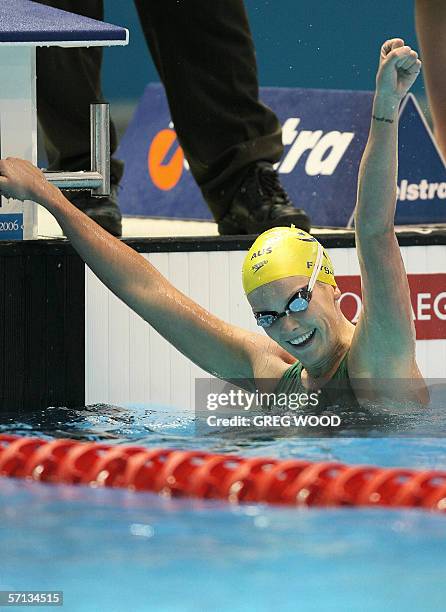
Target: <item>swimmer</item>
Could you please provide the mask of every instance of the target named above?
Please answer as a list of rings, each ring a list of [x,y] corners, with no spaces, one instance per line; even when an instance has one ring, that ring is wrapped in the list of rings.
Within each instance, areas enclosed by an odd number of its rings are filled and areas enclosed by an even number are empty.
[[[259,236],[247,255],[243,268],[243,286],[257,322],[265,333],[252,333],[222,321],[176,289],[151,264],[125,244],[114,238],[69,202],[56,187],[47,182],[42,172],[27,161],[11,158],[0,161],[0,192],[6,197],[34,201],[44,206],[56,219],[78,253],[104,284],[181,352],[206,371],[222,379],[252,381],[252,388],[266,393],[285,386],[289,390],[320,389],[333,379],[350,380],[353,398],[362,403],[360,380],[405,379],[419,382],[415,390],[407,389],[408,398],[426,403],[425,386],[415,357],[415,336],[408,282],[394,230],[394,218],[396,202],[398,109],[400,102],[418,76],[421,65],[417,53],[398,38],[385,41],[381,49],[369,136],[359,170],[355,225],[356,244],[362,279],[363,309],[356,327],[346,319],[340,309],[340,293],[329,256],[315,239],[297,228],[274,228]],[[374,384],[375,400],[380,400],[380,385]]]

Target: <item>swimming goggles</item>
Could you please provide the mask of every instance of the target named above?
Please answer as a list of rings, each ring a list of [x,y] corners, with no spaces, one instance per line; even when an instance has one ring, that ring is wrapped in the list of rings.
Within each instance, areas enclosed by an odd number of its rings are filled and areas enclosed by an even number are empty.
[[[264,328],[268,328],[279,319],[292,313],[304,311],[308,308],[312,296],[312,292],[322,265],[323,259],[323,248],[319,242],[315,265],[307,286],[301,288],[292,296],[287,304],[284,312],[280,313],[269,311],[254,313],[258,325]]]

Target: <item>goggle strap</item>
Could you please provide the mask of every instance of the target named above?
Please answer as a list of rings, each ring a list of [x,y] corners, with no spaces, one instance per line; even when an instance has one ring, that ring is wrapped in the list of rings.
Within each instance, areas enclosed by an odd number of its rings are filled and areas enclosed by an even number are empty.
[[[308,291],[312,291],[316,282],[319,273],[322,266],[323,258],[323,250],[322,246],[318,241],[318,249],[315,263],[313,269],[313,271],[308,284]]]

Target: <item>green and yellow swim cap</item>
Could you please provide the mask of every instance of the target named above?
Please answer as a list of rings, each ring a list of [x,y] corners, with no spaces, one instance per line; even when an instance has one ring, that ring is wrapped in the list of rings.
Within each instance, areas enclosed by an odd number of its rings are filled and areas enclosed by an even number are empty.
[[[266,231],[259,236],[250,249],[245,259],[242,270],[242,279],[244,291],[248,294],[258,287],[273,281],[293,276],[300,275],[310,277],[318,254],[318,241],[308,233],[292,225],[291,227],[277,227]],[[336,287],[333,266],[329,257],[324,248],[322,264],[317,280]]]

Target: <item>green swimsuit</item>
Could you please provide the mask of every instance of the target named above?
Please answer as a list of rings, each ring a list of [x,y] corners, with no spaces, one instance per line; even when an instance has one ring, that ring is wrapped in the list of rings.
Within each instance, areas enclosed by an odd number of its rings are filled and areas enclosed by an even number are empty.
[[[349,379],[347,363],[348,352],[347,352],[329,383],[322,388],[319,398],[319,406],[323,408],[331,406],[342,406],[356,409],[359,405]],[[287,395],[291,394],[310,393],[304,386],[301,380],[301,375],[303,368],[302,362],[297,361],[287,369],[281,378],[275,390],[276,395],[283,393]]]

